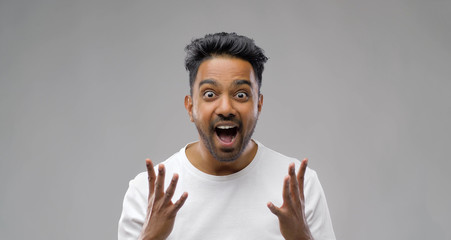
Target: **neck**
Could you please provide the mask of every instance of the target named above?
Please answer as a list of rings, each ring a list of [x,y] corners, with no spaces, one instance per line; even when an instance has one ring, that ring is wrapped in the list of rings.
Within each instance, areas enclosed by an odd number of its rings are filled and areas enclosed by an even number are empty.
[[[222,162],[214,158],[206,147],[199,141],[191,144],[186,147],[185,151],[187,157],[191,164],[201,171],[208,174],[212,175],[221,176],[229,175],[240,171],[250,164],[254,158],[257,152],[258,148],[257,144],[252,140],[247,144],[245,149],[237,159],[229,162]]]

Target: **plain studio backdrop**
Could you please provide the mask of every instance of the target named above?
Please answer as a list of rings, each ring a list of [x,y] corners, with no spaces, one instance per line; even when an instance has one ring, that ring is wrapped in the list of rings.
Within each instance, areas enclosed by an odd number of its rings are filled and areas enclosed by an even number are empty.
[[[184,68],[184,48],[192,38],[219,31],[236,32],[253,38],[269,57],[263,77],[264,104],[254,137],[265,145],[289,156],[310,159],[310,167],[317,171],[326,194],[337,238],[345,240],[408,239],[451,239],[451,178],[449,172],[451,168],[451,1],[313,1],[204,1],[94,0],[90,1],[48,0],[0,0],[0,239],[115,239],[123,198],[130,179],[145,169],[145,157],[161,162],[198,136],[195,127],[190,121],[183,105],[184,96],[189,92],[188,75]]]

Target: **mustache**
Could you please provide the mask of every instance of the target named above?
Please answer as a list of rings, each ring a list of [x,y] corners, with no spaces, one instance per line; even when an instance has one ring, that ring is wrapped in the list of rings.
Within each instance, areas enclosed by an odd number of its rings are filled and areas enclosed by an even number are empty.
[[[242,121],[238,119],[233,115],[227,116],[218,115],[210,124],[210,128],[213,130],[214,130],[214,126],[222,122],[226,122],[230,123],[230,122],[234,123],[239,127],[237,128],[242,129]]]

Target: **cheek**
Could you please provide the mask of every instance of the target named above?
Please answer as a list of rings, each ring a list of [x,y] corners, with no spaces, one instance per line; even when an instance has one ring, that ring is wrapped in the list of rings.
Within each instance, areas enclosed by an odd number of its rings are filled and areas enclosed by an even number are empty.
[[[208,106],[203,105],[199,106],[200,105],[194,105],[193,108],[192,114],[194,119],[198,121],[205,122],[203,121],[208,121],[210,120],[211,112],[208,107]]]
[[[255,106],[253,106],[254,104],[253,104],[249,106],[245,109],[242,109],[242,111],[244,114],[242,116],[242,120],[247,122],[245,124],[249,125],[253,125],[257,120],[258,116],[258,106],[255,104]]]
[[[197,119],[198,113],[198,109],[196,105],[193,105],[191,114],[193,119]]]

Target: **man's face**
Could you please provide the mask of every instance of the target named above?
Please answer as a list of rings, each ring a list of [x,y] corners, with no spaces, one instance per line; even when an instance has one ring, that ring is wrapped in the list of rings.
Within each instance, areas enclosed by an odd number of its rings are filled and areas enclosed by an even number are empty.
[[[223,162],[236,160],[245,149],[250,140],[255,127],[262,106],[263,98],[259,93],[259,87],[251,64],[247,61],[236,58],[225,56],[219,56],[206,60],[199,66],[196,78],[193,87],[192,96],[185,97],[185,106],[189,114],[191,121],[195,123],[199,133],[201,141],[209,151],[214,158]]]

